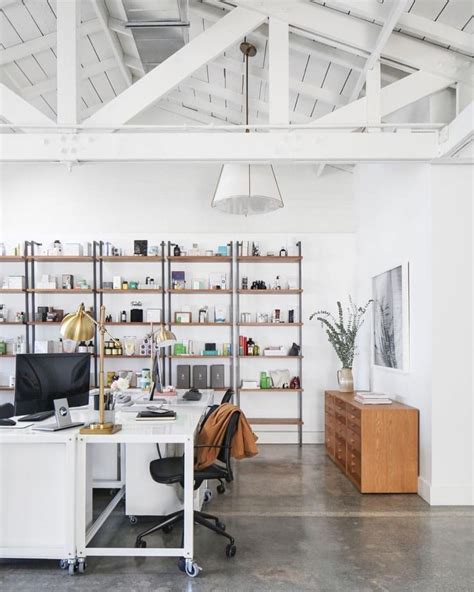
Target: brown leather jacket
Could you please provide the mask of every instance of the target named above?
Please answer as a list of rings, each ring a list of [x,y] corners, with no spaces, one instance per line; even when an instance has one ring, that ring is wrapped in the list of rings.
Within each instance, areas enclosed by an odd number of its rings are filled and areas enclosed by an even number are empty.
[[[224,403],[217,408],[207,419],[198,436],[197,441],[197,445],[207,445],[218,446],[222,445],[229,420],[235,411],[240,411],[240,416],[235,434],[231,443],[231,454],[233,458],[238,459],[255,456],[259,452],[256,445],[257,437],[253,432],[243,412],[237,407],[229,403]],[[206,468],[214,463],[220,451],[220,448],[197,448],[197,458],[195,468],[199,470]]]

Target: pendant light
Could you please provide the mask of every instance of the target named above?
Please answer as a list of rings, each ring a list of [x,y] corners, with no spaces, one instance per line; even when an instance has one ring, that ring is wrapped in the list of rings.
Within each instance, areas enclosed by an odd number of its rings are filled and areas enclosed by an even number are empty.
[[[211,206],[225,213],[245,216],[269,213],[282,208],[284,204],[274,170],[272,165],[246,164],[224,164],[221,169]],[[249,57],[254,57],[258,51],[252,43],[244,41],[239,47],[245,58],[246,123],[247,127],[249,123],[249,86],[248,65]],[[248,126],[245,133],[249,133]]]

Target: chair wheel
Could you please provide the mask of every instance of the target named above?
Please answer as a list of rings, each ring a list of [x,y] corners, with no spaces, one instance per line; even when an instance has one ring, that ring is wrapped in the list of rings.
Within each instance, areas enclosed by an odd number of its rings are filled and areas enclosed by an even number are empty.
[[[236,545],[231,543],[226,546],[226,556],[229,558],[231,558],[235,556],[236,554]]]
[[[173,530],[173,525],[167,525],[163,527],[162,530],[165,534],[168,534],[172,532]]]
[[[216,521],[216,526],[222,530],[224,531],[226,530],[226,526],[225,523],[218,521],[217,523]]]
[[[204,492],[203,499],[203,503],[205,504],[209,503],[212,499],[212,492],[210,489],[206,489]]]
[[[135,543],[135,547],[138,548],[146,548],[147,546],[147,544],[145,540],[138,538],[137,538]]]
[[[130,514],[129,519],[130,524],[134,525],[138,523],[138,518],[135,516]]]
[[[219,494],[223,494],[226,490],[225,486],[221,484],[217,486],[217,491]]]

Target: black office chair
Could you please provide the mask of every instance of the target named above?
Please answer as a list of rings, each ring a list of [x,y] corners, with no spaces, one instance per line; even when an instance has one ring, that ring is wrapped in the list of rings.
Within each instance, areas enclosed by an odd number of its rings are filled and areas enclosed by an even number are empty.
[[[234,395],[234,390],[231,388],[229,388],[225,393],[221,401],[221,404],[227,403],[231,403]]]
[[[13,404],[9,403],[5,403],[5,404],[0,405],[0,419],[8,419],[14,416],[14,408]]]
[[[217,462],[206,468],[194,472],[194,490],[198,489],[204,481],[213,479],[230,482],[234,479],[231,464],[231,443],[236,431],[241,411],[235,410],[230,419],[217,458]],[[170,484],[179,483],[184,486],[184,456],[155,459],[150,464],[150,472],[154,481],[161,484]],[[225,526],[217,516],[194,510],[194,517],[195,522],[227,538],[229,542],[226,548],[226,556],[230,558],[236,555],[236,547],[234,538],[225,531]],[[161,522],[139,534],[136,539],[135,546],[139,548],[146,548],[144,537],[160,530],[166,533],[171,532],[175,524],[183,521],[184,515],[184,510],[180,510],[162,518]],[[185,570],[185,558],[180,558],[179,565],[180,569]],[[209,446],[204,444],[196,446],[204,448]]]

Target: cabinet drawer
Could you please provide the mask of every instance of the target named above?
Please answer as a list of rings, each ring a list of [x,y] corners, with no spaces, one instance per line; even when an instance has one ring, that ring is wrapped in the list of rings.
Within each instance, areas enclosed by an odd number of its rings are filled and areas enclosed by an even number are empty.
[[[335,456],[338,461],[343,465],[345,466],[346,458],[346,443],[344,438],[341,438],[336,432],[335,439]]]
[[[349,418],[346,419],[346,424],[349,429],[360,437],[361,432],[361,428],[360,421],[358,423],[354,421]]]
[[[346,423],[346,418],[345,413],[341,413],[341,412],[336,410],[335,413],[335,417],[336,421],[345,425]]]
[[[325,404],[326,408],[334,409],[334,396],[326,394],[325,399]]]
[[[330,428],[326,427],[325,434],[325,442],[327,451],[333,456],[334,456],[335,452],[335,435],[334,431]]]
[[[334,428],[337,434],[338,434],[345,439],[346,435],[346,428],[345,424],[338,421],[335,421]]]
[[[333,428],[335,427],[336,420],[334,415],[327,412],[325,414],[325,423]]]
[[[336,411],[340,411],[345,412],[346,408],[346,406],[345,402],[337,398],[335,398],[335,407]]]
[[[357,433],[353,431],[348,427],[346,429],[346,435],[347,445],[349,446],[360,453],[361,449],[361,443],[360,434]]]
[[[361,470],[361,462],[359,457],[355,454],[347,450],[347,470],[352,476],[357,475],[360,480]]]
[[[348,420],[349,418],[352,422],[357,423],[360,425],[361,419],[361,414],[360,410],[352,405],[348,404],[346,407],[346,416]]]

